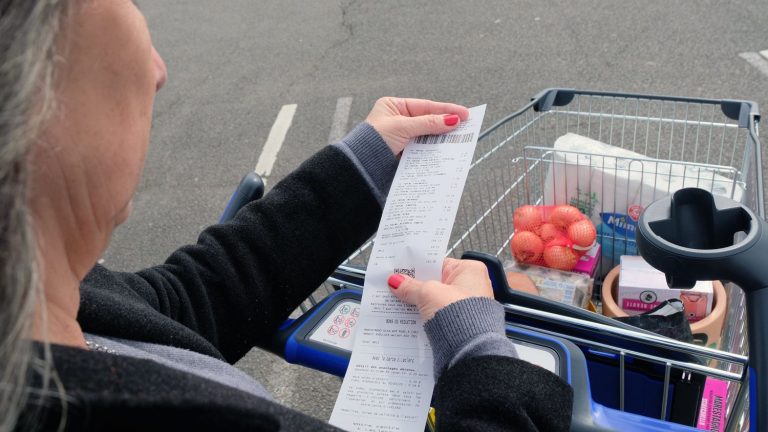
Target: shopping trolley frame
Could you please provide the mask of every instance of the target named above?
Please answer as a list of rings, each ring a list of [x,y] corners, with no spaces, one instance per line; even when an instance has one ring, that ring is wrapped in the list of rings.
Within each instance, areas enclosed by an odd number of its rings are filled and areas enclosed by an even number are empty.
[[[498,121],[481,133],[447,255],[458,257],[469,251],[484,251],[502,259],[511,259],[508,244],[513,230],[511,212],[519,204],[543,204],[543,192],[533,183],[546,184],[543,178],[555,161],[554,141],[564,133],[575,132],[642,155],[628,163],[648,163],[683,166],[683,184],[692,180],[699,184],[701,177],[724,178],[731,182],[731,199],[736,190],[740,191],[738,198],[761,217],[765,217],[760,143],[758,138],[759,112],[757,103],[726,99],[721,100],[564,89],[547,89],[537,95],[524,107]],[[728,322],[723,332],[722,351],[676,341],[583,318],[579,313],[569,317],[552,311],[552,303],[541,299],[536,307],[525,307],[511,303],[505,304],[508,320],[536,331],[565,338],[581,347],[615,355],[619,370],[618,407],[623,411],[625,403],[625,367],[628,356],[659,364],[665,370],[660,418],[666,417],[670,372],[697,373],[730,382],[727,430],[742,430],[748,425],[748,397],[744,297],[739,287],[728,283]],[[362,289],[370,241],[347,260],[328,280],[329,286]],[[604,274],[616,264],[614,255],[601,263],[600,273]],[[627,236],[608,239],[626,248]],[[598,157],[603,155],[580,154],[575,157]],[[500,180],[501,187],[488,186]],[[492,180],[483,179],[490,173]],[[598,276],[596,286],[603,281]]]
[[[511,258],[508,245],[513,229],[510,212],[518,205],[543,203],[542,176],[554,163],[559,151],[553,149],[554,140],[564,133],[572,131],[641,154],[641,158],[630,158],[630,165],[654,163],[658,175],[659,164],[683,166],[683,185],[690,168],[697,183],[704,173],[731,181],[731,199],[737,189],[741,192],[738,198],[761,217],[765,217],[760,143],[758,138],[759,110],[754,102],[725,99],[721,100],[547,88],[521,109],[501,119],[481,134],[447,255],[459,257],[473,251],[491,252],[489,260]],[[520,327],[570,340],[584,350],[614,357],[618,366],[617,408],[624,411],[626,394],[625,375],[629,360],[640,360],[661,365],[664,379],[659,418],[666,419],[670,378],[674,370],[688,376],[700,374],[730,382],[727,430],[743,430],[748,424],[748,397],[744,297],[739,287],[728,283],[730,321],[723,332],[722,351],[676,341],[605,321],[575,308],[569,308],[551,301],[511,291],[508,287],[494,286],[506,308],[507,320]],[[371,244],[370,240],[345,261],[323,285],[300,308],[303,313],[329,294],[341,288],[362,289]],[[246,176],[230,202],[226,211],[232,214],[243,204],[262,195],[263,184]],[[605,159],[605,155],[571,152],[577,159],[586,157],[592,167],[592,158]],[[613,256],[601,263],[600,275],[615,264]],[[627,234],[606,239],[623,244],[626,253]],[[494,173],[490,182],[502,187],[493,190],[488,185],[487,173]],[[719,154],[715,163],[712,145],[716,154],[720,138]],[[597,286],[603,281],[597,276]]]

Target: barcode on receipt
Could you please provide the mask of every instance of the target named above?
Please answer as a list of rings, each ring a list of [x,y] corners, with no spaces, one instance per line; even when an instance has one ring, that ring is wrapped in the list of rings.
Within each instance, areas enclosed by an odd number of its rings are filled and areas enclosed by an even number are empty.
[[[466,143],[471,142],[474,134],[472,133],[465,134],[456,134],[434,135],[427,135],[418,137],[415,139],[415,143],[420,144],[431,144],[454,143]]]
[[[397,274],[402,274],[408,276],[412,278],[415,278],[415,268],[395,268],[393,272]]]

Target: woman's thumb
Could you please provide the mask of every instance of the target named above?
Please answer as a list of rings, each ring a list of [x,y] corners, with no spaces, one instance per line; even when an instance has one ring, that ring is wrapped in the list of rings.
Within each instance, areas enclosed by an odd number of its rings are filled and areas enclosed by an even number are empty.
[[[420,293],[424,282],[397,273],[391,275],[388,279],[388,284],[390,287],[393,294],[399,299],[406,303],[418,306],[419,293]]]
[[[407,136],[438,135],[446,133],[456,128],[460,120],[459,116],[455,114],[447,114],[443,115],[425,115],[414,117],[406,118]]]

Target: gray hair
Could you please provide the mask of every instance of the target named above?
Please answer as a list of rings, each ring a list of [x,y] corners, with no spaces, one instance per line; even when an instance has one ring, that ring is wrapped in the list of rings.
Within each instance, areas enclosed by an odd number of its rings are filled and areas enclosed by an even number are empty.
[[[35,261],[36,250],[27,203],[27,157],[53,102],[53,80],[57,34],[68,0],[0,0],[0,100],[0,414],[0,431],[14,430],[25,402],[27,379],[34,356],[29,338],[36,302],[43,297],[36,280]],[[50,354],[47,348],[43,361],[45,371],[50,370]]]

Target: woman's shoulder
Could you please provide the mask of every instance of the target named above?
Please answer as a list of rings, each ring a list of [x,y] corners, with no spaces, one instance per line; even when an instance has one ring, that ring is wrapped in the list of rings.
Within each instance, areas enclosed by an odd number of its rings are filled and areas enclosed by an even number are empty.
[[[276,403],[201,377],[170,368],[153,361],[51,344],[51,353],[56,371],[47,387],[46,396],[42,397],[42,381],[39,374],[33,378],[32,388],[38,390],[28,401],[22,421],[43,430],[57,429],[64,412],[68,430],[333,430],[330,426]],[[38,344],[38,351],[42,351],[42,345]]]
[[[83,330],[89,333],[159,344],[170,344],[221,359],[223,357],[220,351],[198,333],[158,311],[161,302],[169,303],[169,299],[160,299],[161,292],[153,288],[148,281],[137,274],[111,271],[100,265],[96,265],[81,283],[81,299],[78,320]]]

